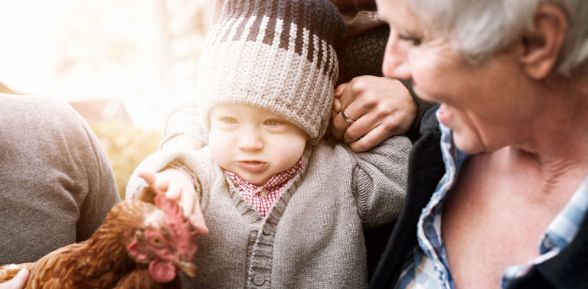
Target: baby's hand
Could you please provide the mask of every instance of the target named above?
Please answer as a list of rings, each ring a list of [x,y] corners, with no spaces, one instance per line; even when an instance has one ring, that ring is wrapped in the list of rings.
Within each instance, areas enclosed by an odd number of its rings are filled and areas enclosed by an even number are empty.
[[[177,201],[185,214],[196,227],[199,232],[204,235],[208,233],[208,229],[204,221],[199,201],[199,196],[196,191],[194,181],[189,174],[181,170],[173,168],[169,168],[155,174],[148,172],[141,172],[138,174],[146,183],[149,187],[157,193],[163,193],[169,199]]]

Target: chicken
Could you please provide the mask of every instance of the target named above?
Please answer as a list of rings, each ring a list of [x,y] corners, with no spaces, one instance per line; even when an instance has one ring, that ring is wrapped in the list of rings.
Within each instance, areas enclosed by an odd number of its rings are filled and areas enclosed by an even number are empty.
[[[196,239],[199,233],[183,214],[177,203],[166,198],[162,194],[151,198],[155,204],[148,203],[149,197],[121,202],[113,207],[102,224],[88,240],[62,247],[46,255],[34,263],[0,266],[0,283],[9,280],[23,267],[29,268],[30,274],[25,289],[95,289],[166,288],[181,288],[178,269],[193,277],[196,272],[196,268],[192,261],[197,250]]]

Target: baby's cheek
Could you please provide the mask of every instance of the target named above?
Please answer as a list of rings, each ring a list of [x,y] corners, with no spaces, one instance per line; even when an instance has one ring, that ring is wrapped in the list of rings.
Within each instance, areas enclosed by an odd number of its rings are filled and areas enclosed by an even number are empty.
[[[220,148],[216,147],[218,148],[211,147],[211,150],[212,160],[223,169],[228,169],[228,167],[227,167],[230,162],[229,152],[228,151],[224,151]]]

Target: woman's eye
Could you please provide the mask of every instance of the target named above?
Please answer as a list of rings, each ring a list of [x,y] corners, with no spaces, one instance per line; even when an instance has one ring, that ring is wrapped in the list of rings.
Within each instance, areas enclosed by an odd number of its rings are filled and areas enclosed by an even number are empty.
[[[405,35],[401,34],[398,34],[398,39],[401,41],[406,42],[413,46],[417,46],[421,44],[422,42],[423,41],[419,38]]]

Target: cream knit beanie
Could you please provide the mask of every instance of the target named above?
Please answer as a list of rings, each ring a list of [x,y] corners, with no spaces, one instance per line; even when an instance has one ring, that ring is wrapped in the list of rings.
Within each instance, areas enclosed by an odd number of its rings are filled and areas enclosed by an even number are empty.
[[[211,108],[215,105],[226,103],[242,103],[269,110],[280,115],[299,127],[309,135],[312,143],[316,143],[325,133],[330,120],[333,90],[338,74],[338,62],[335,48],[341,42],[344,31],[344,23],[335,6],[327,0],[228,0],[200,58],[197,93],[199,105],[205,128],[209,129],[209,115]]]

